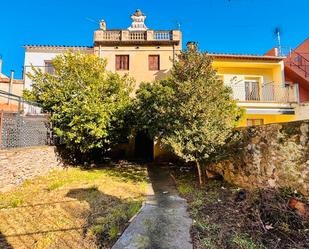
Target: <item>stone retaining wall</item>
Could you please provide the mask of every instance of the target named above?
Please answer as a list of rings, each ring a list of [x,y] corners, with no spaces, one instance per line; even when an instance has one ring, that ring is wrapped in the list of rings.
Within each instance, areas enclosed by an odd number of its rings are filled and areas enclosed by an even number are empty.
[[[277,124],[265,125],[257,127],[244,128],[240,129],[240,142],[231,146],[228,150],[230,154],[229,159],[210,165],[211,169],[219,173],[228,181],[243,187],[252,188],[261,187],[259,188],[270,187],[290,187],[299,191],[306,195],[309,195],[309,120]]]
[[[41,146],[37,147],[33,147],[21,148],[5,150],[0,150],[0,191],[2,192],[10,190],[13,187],[22,183],[24,180],[32,178],[39,175],[43,175],[47,173],[52,169],[60,165],[55,151],[55,147],[51,146]]]

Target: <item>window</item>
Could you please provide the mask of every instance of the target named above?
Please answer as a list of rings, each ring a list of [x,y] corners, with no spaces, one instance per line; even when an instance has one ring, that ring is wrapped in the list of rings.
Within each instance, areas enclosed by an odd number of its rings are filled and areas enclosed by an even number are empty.
[[[129,55],[116,55],[116,70],[129,70]]]
[[[148,59],[149,65],[149,70],[153,71],[157,71],[160,70],[160,56],[158,55],[149,55]]]
[[[52,64],[52,61],[45,61],[45,73],[49,73],[49,74],[53,75],[55,72],[54,68]]]
[[[262,119],[247,119],[247,126],[255,126],[262,125],[264,124],[264,120]]]
[[[245,94],[246,100],[251,100],[256,101],[260,100],[259,91],[259,82],[256,80],[246,80],[245,83]]]

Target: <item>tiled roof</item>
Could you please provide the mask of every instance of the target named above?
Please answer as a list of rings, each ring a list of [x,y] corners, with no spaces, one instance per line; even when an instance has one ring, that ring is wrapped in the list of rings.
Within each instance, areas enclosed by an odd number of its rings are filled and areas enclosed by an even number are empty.
[[[226,58],[243,59],[247,59],[264,60],[273,60],[280,61],[284,59],[284,57],[272,56],[265,55],[249,54],[245,54],[227,53],[218,53],[208,52],[206,53],[215,58]]]
[[[24,48],[39,48],[56,49],[58,48],[63,49],[70,49],[68,48],[77,49],[91,49],[94,47],[92,46],[75,46],[59,45],[39,45],[28,44],[24,45]]]
[[[0,83],[10,83],[11,79],[7,77],[0,77]],[[12,83],[15,84],[23,84],[24,82],[23,80],[19,79],[14,79]]]

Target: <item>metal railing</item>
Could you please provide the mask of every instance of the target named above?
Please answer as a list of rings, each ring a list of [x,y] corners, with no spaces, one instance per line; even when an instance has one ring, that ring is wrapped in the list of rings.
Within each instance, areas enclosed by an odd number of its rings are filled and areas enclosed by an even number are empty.
[[[305,78],[309,77],[309,60],[303,56],[303,55],[299,53],[294,50],[293,49],[288,57],[288,61],[290,65],[290,67],[296,67],[301,70],[304,74]]]
[[[34,102],[26,101],[23,97],[1,90],[0,91],[0,111],[9,112],[21,113],[28,114],[39,114],[43,113],[41,108],[38,104]]]
[[[172,40],[172,33],[169,31],[154,31],[154,40]]]
[[[249,85],[243,84],[231,85],[232,90],[234,99],[241,102],[265,102],[286,103],[290,103],[297,102],[295,91],[295,87],[290,85],[270,84],[266,84],[254,86],[253,87]]]

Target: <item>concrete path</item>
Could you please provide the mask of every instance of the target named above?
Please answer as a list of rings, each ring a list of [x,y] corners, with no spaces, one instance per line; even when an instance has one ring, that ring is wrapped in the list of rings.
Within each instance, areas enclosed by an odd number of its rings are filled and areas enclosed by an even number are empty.
[[[187,212],[187,202],[179,196],[174,185],[174,183],[169,174],[168,167],[153,165],[149,167],[149,174],[154,192],[148,196],[146,203],[142,209],[112,248],[113,249],[192,249],[190,230],[192,223],[192,221]]]

